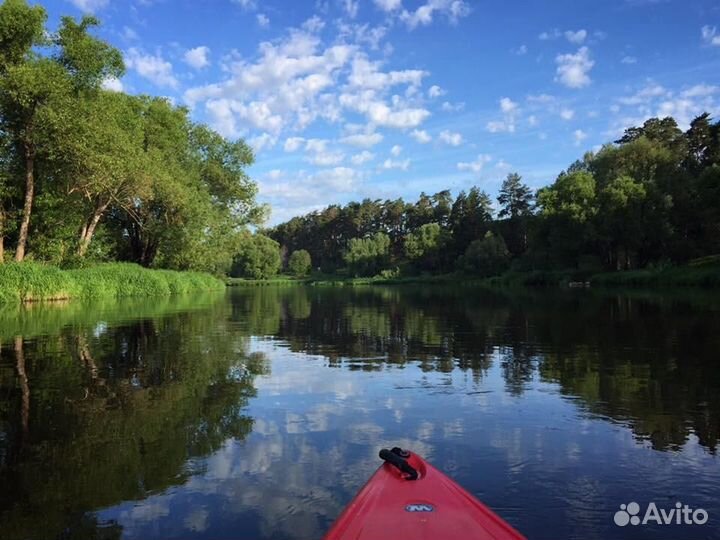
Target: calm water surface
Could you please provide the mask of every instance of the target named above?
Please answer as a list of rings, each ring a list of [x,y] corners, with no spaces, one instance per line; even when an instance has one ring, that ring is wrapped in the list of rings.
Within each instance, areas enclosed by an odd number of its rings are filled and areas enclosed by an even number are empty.
[[[421,453],[528,536],[536,539],[720,538],[720,301],[700,292],[661,296],[611,294],[592,291],[504,292],[469,288],[370,287],[366,288],[268,287],[230,290],[227,294],[91,306],[71,304],[0,310],[0,538],[4,539],[138,539],[161,538],[216,539],[313,539],[321,536],[378,464],[378,449],[399,445]],[[634,501],[670,509],[678,501],[708,511],[710,521],[702,526],[616,526],[612,519],[620,504]]]

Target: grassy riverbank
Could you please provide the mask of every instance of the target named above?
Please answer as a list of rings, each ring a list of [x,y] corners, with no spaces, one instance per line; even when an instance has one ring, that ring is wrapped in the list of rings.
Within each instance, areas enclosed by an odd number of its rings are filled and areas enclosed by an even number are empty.
[[[109,263],[86,268],[65,270],[47,265],[32,263],[9,263],[0,266],[0,304],[14,304],[41,301],[79,299],[111,299],[127,297],[153,297],[173,295],[203,290],[220,289],[224,286],[222,281],[208,274],[165,270],[151,270],[137,265],[124,263]]]

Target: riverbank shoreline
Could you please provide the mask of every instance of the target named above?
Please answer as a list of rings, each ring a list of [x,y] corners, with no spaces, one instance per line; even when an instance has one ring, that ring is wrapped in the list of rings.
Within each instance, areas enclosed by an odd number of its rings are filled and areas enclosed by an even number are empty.
[[[65,269],[38,263],[25,262],[0,264],[0,305],[27,304],[38,302],[47,302],[73,300],[117,299],[131,297],[160,297],[207,290],[220,289],[224,287],[222,280],[205,273],[148,269],[131,263],[106,263],[80,269]]]
[[[227,278],[226,285],[230,287],[253,286],[290,286],[299,284],[317,286],[397,285],[408,284],[447,284],[468,285],[542,287],[574,286],[591,287],[629,287],[658,288],[675,287],[720,288],[720,260],[715,257],[699,260],[685,266],[597,273],[572,269],[545,271],[507,272],[499,276],[485,278],[455,273],[450,274],[410,276],[386,278],[378,276],[374,277],[354,277],[326,275],[311,276],[304,278],[280,277],[260,280],[237,278]]]

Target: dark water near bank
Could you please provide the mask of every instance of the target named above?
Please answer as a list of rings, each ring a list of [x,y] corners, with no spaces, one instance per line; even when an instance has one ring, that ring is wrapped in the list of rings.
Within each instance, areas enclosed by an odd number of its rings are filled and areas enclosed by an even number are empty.
[[[319,539],[378,464],[378,449],[398,445],[420,452],[528,536],[541,539],[720,538],[720,300],[699,292],[668,296],[611,294],[592,291],[502,292],[468,288],[291,288],[236,289],[220,295],[86,307],[78,303],[0,311],[0,539],[239,538]],[[708,511],[706,525],[614,525],[613,514],[630,501],[671,509],[677,501]]]

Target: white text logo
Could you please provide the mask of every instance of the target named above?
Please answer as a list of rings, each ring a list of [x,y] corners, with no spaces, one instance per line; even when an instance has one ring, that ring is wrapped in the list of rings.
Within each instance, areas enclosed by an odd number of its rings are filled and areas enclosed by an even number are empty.
[[[653,502],[649,503],[644,513],[641,518],[641,508],[639,504],[635,502],[631,502],[628,504],[620,504],[620,510],[614,514],[614,521],[616,525],[623,527],[629,525],[644,525],[649,523],[661,525],[704,525],[708,520],[708,514],[703,508],[693,509],[688,505],[677,502],[671,509],[660,508]]]

